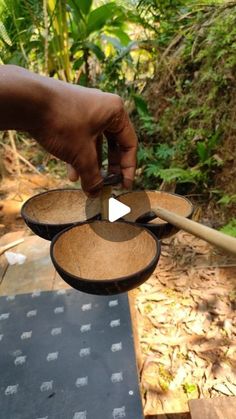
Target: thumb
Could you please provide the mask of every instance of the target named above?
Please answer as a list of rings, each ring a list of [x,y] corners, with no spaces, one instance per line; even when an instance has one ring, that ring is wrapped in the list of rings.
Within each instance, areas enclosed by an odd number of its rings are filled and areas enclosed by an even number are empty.
[[[70,181],[75,182],[79,179],[79,174],[78,170],[75,169],[72,165],[68,164],[67,165],[67,169],[68,177]]]

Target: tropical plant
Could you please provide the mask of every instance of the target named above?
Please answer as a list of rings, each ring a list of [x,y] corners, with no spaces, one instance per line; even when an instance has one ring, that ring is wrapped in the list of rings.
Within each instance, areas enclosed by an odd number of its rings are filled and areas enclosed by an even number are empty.
[[[92,76],[92,67],[96,69],[96,63],[104,63],[108,55],[125,55],[123,49],[129,50],[130,39],[125,29],[128,15],[123,7],[112,1],[96,7],[94,0],[44,0],[40,3],[36,0],[0,0],[1,14],[0,32],[1,52],[0,58],[3,63],[13,63],[52,75],[56,75],[62,79],[70,81],[78,81],[83,84],[89,84]]]
[[[17,64],[26,67],[30,67],[39,70],[41,69],[42,51],[41,46],[43,42],[42,24],[43,18],[43,14],[42,3],[35,0],[23,1],[25,0],[0,0],[1,21],[0,22],[0,58],[2,63],[6,63]]]
[[[235,109],[236,105],[234,92],[235,84],[235,40],[236,2],[219,2],[202,1],[200,5],[195,1],[173,1],[173,9],[161,10],[162,2],[152,0],[140,1],[153,15],[157,19],[162,10],[162,21],[155,27],[156,49],[156,67],[154,79],[148,82],[144,91],[145,97],[149,105],[149,115],[154,116],[152,120],[152,137],[150,143],[150,135],[146,129],[146,138],[143,134],[144,124],[141,117],[142,148],[151,148],[151,153],[146,152],[146,161],[142,163],[143,182],[150,187],[156,186],[164,180],[167,182],[186,183],[186,192],[188,186],[195,187],[202,191],[214,186],[214,180],[224,167],[224,150],[222,146],[228,137],[231,142],[235,132]],[[173,152],[172,157],[163,159],[154,156],[161,145],[167,145]]]
[[[220,230],[220,231],[231,236],[236,237],[236,218],[231,219],[225,226],[223,226]]]

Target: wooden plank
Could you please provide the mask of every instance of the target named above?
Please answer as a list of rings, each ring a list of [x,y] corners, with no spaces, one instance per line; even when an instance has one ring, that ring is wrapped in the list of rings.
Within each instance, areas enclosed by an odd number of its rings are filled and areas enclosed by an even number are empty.
[[[138,314],[135,306],[137,294],[138,294],[138,290],[134,289],[128,293],[130,311],[132,326],[134,342],[137,365],[140,372],[141,371],[143,364],[143,359],[140,342],[138,331],[138,317],[137,319]]]
[[[20,230],[20,231],[8,233],[1,237],[0,240],[0,246],[4,246],[8,244],[25,236],[26,232],[24,230]],[[8,263],[5,256],[4,255],[0,255],[0,285],[2,281],[8,267]]]
[[[3,279],[5,274],[8,267],[8,263],[4,255],[0,255],[0,285]]]
[[[22,238],[22,237],[26,236],[26,231],[24,230],[19,230],[21,231],[11,232],[4,235],[0,238],[0,246],[4,246],[12,242]]]
[[[216,397],[218,398],[206,399],[202,399],[190,400],[189,403],[190,411],[192,419],[232,419],[236,417],[236,397]]]
[[[52,264],[49,252],[50,244],[51,243],[36,236],[25,237],[25,241],[14,248],[14,251],[24,254],[27,258],[24,264],[20,265],[9,265],[0,286],[0,295],[12,295],[32,292],[36,290],[41,290],[43,291],[52,290],[53,286],[53,281],[55,274],[55,270]]]

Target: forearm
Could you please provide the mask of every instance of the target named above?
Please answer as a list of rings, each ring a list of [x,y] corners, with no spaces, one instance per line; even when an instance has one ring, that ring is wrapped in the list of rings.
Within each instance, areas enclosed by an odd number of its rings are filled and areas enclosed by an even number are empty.
[[[0,130],[6,130],[11,129],[28,132],[34,138],[50,153],[71,165],[76,176],[69,176],[75,180],[80,176],[83,189],[87,191],[92,191],[102,184],[102,180],[98,162],[97,147],[98,139],[104,134],[109,140],[110,147],[109,158],[109,170],[114,172],[121,171],[124,181],[124,186],[129,188],[134,178],[136,162],[137,138],[120,96],[98,90],[75,85],[51,78],[38,75],[16,66],[6,65],[0,65]]]
[[[82,124],[87,121],[87,128],[95,113],[99,113],[101,119],[108,115],[111,110],[103,109],[102,103],[105,94],[96,89],[90,89],[79,86],[77,86],[54,79],[36,74],[17,66],[11,65],[0,65],[0,130],[12,129],[33,132],[33,133],[45,127],[51,127],[60,129],[60,126],[66,126],[68,117],[71,115]],[[94,99],[94,91],[96,93]],[[97,100],[99,96],[99,104]]]
[[[50,114],[49,109],[51,105],[52,89],[48,81],[49,79],[30,72],[20,67],[9,65],[0,65],[0,130],[14,129],[15,130],[30,131],[40,128]]]

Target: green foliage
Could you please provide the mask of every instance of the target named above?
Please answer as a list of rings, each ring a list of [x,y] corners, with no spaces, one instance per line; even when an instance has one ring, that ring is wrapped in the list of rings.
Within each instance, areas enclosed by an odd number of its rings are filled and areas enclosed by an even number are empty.
[[[138,4],[138,10],[139,14],[142,24],[154,33],[158,38],[158,42],[159,46],[163,46],[168,44],[173,36],[174,36],[181,27],[183,23],[180,19],[192,10],[192,6],[195,2],[194,0],[188,1],[190,0],[140,0]]]
[[[157,125],[155,120],[148,110],[148,106],[146,101],[145,101],[141,95],[136,94],[132,94],[132,97],[134,101],[135,107],[139,117],[139,132],[145,136],[149,136],[150,137],[154,135],[157,131]]]
[[[189,169],[182,169],[178,167],[172,167],[172,168],[160,170],[159,174],[160,178],[166,181],[167,182],[177,181],[180,183],[196,183],[196,185],[198,181],[202,179],[202,174],[199,170]]]
[[[0,22],[0,37],[4,43],[8,45],[8,46],[12,46],[12,42],[10,38],[3,22]]]
[[[133,97],[137,112],[138,112],[138,114],[142,116],[143,115],[150,116],[147,103],[143,98],[141,95],[133,94]]]
[[[86,30],[87,34],[90,34],[97,31],[101,30],[106,24],[110,24],[111,21],[114,20],[114,16],[117,17],[117,12],[119,12],[119,10],[114,2],[112,2],[103,5],[91,11],[87,17],[87,21]]]
[[[236,194],[230,195],[224,194],[218,201],[219,204],[225,205],[236,204]]]
[[[43,42],[42,34],[39,27],[39,23],[42,18],[42,3],[35,0],[29,0],[28,2],[17,0],[2,0],[0,4],[1,6],[0,55],[1,63],[10,63],[25,66],[27,67],[31,58],[35,59],[36,55],[40,58],[39,44]],[[40,68],[36,63],[34,68],[38,70]],[[33,22],[30,13],[35,17]]]
[[[163,391],[168,391],[170,383],[173,379],[173,377],[169,371],[161,364],[159,364],[159,373],[157,379],[158,377],[159,384]]]
[[[80,8],[81,12],[85,15],[89,15],[88,14],[90,11],[93,1],[94,0],[80,0]]]
[[[109,37],[109,42],[115,47],[116,51],[114,55],[107,57],[104,62],[103,71],[97,81],[102,89],[110,92],[119,94],[125,99],[130,100],[132,93],[133,89],[131,83],[127,81],[127,72],[132,78],[135,74],[135,64],[131,55],[133,48],[138,48],[138,43],[135,41],[129,41],[127,45],[127,38],[125,41],[125,45],[117,39]],[[107,40],[107,35],[102,38]]]
[[[190,396],[193,396],[193,394],[197,394],[198,392],[198,388],[196,384],[186,383],[184,383],[183,386],[183,388],[186,394]]]
[[[42,73],[79,84],[98,87],[104,90],[120,94],[128,105],[139,137],[138,164],[140,176],[137,183],[143,187],[156,188],[163,182],[175,182],[187,189],[203,191],[210,188],[214,190],[214,180],[224,167],[224,159],[221,152],[227,134],[234,139],[236,134],[235,114],[236,110],[235,88],[236,52],[236,2],[226,2],[222,0],[134,0],[79,0],[0,0],[0,62],[17,64]],[[235,203],[235,195],[215,194],[220,206]]]
[[[233,218],[230,222],[220,229],[220,231],[231,236],[236,237],[236,218]]]
[[[96,77],[100,76],[107,61],[114,57],[118,60],[122,50],[127,47],[131,40],[126,32],[126,23],[129,19],[129,13],[125,8],[114,1],[107,2],[96,7],[94,0],[85,0],[81,1],[73,0],[46,0],[39,2],[35,0],[1,0],[2,11],[0,25],[0,58],[3,63],[12,63],[26,67],[36,71],[41,71],[65,80],[77,82],[89,85],[97,83]],[[95,68],[94,61],[98,69],[94,75],[92,67]]]
[[[215,175],[221,171],[224,165],[222,153],[222,145],[229,132],[234,136],[236,125],[234,119],[236,104],[234,92],[235,85],[236,51],[235,37],[236,33],[236,2],[225,3],[219,0],[219,5],[214,2],[207,1],[199,3],[194,1],[140,1],[140,9],[155,32],[157,65],[155,80],[149,83],[145,95],[150,104],[149,119],[152,123],[152,130],[146,128],[141,115],[140,120],[140,132],[143,146],[151,150],[155,157],[141,161],[143,181],[149,187],[156,187],[161,181],[183,183],[192,188],[202,191],[214,186]],[[156,155],[157,146],[166,145],[173,151],[172,155],[159,160]],[[153,110],[156,118],[150,119]]]

